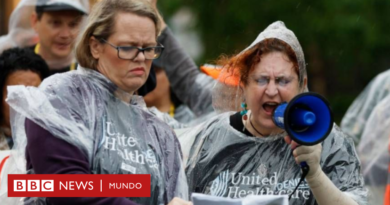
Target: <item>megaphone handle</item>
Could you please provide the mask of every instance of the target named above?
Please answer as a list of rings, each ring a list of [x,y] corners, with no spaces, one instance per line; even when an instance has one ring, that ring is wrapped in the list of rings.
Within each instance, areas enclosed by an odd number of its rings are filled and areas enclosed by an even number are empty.
[[[304,175],[307,175],[308,171],[309,173],[310,168],[307,164],[306,162],[301,162],[300,164],[302,172]]]
[[[304,182],[304,180],[310,169],[310,168],[305,161],[303,162],[300,163],[300,164],[302,172],[301,178],[299,182],[293,191],[289,196],[289,201],[293,195],[296,191],[302,182],[303,180]]]

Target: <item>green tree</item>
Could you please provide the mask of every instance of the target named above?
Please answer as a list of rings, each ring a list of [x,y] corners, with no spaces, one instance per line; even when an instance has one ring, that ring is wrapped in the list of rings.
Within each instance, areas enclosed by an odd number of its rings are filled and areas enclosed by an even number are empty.
[[[303,48],[306,58],[310,90],[320,93],[328,98],[335,114],[336,122],[340,121],[346,110],[355,98],[374,76],[390,67],[390,28],[389,30],[390,20],[387,15],[390,10],[390,1],[384,0],[330,0],[318,1],[304,0],[300,1],[282,0],[254,0],[250,1],[226,0],[171,0],[167,1],[159,1],[159,6],[166,19],[183,6],[190,8],[196,13],[197,21],[196,29],[200,32],[205,48],[205,53],[198,63],[201,64],[214,61],[221,54],[235,54],[250,44],[262,30],[271,23],[277,20],[285,21],[286,26],[295,32]]]

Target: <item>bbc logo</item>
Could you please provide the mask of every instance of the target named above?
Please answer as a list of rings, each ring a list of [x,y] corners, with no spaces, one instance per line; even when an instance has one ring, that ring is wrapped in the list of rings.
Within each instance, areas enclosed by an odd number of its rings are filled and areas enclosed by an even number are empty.
[[[15,192],[27,192],[25,191],[32,192],[54,192],[54,180],[14,180],[14,187],[13,187]]]

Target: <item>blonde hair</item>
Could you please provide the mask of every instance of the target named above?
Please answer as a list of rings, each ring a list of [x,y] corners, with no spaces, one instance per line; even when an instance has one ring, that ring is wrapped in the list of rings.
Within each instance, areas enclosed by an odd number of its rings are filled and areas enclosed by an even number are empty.
[[[77,43],[76,50],[76,57],[79,63],[82,67],[96,70],[98,60],[93,57],[91,53],[89,42],[91,36],[94,36],[97,40],[106,39],[113,33],[113,27],[114,29],[116,15],[120,12],[131,13],[144,17],[148,17],[154,22],[156,30],[156,39],[160,32],[161,28],[159,17],[157,12],[147,0],[103,0],[94,5],[90,14],[89,15],[87,24],[85,29]]]

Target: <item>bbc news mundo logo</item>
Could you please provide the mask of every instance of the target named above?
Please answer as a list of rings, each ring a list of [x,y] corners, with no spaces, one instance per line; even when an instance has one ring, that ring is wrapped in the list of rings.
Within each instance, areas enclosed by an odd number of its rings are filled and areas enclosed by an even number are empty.
[[[54,180],[15,180],[13,181],[14,185],[13,190],[15,192],[27,192],[25,191],[32,192],[41,192],[39,191],[46,192],[54,192]]]
[[[101,175],[95,174],[17,174],[8,174],[8,197],[150,197],[151,189],[151,180],[149,174],[125,174],[121,175],[117,174],[103,174]]]

